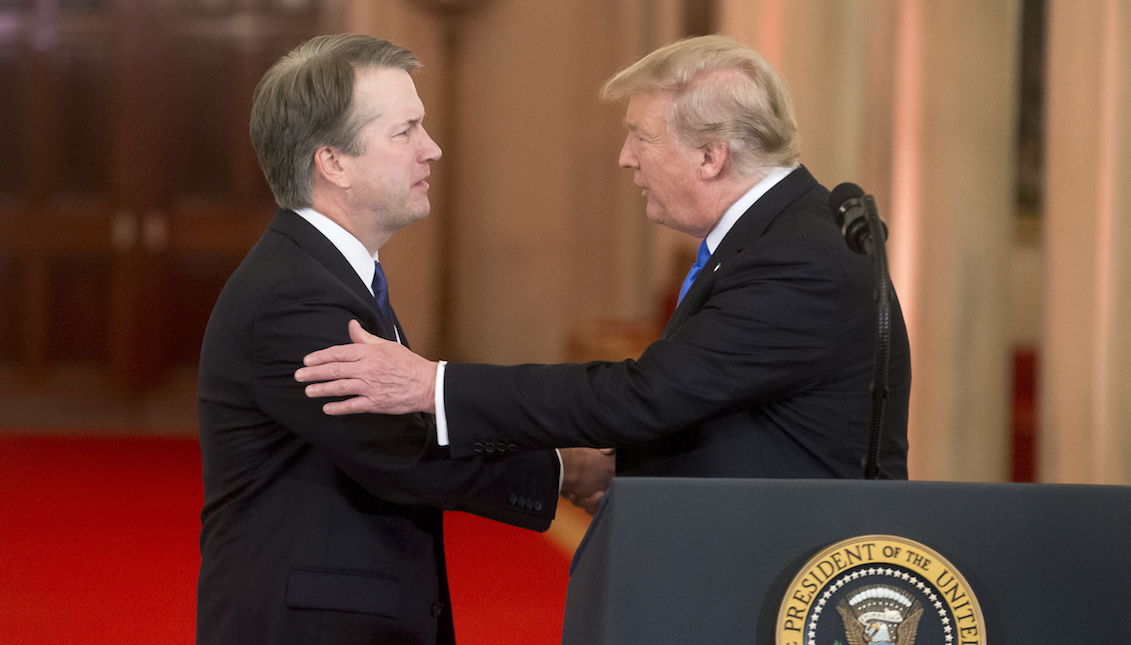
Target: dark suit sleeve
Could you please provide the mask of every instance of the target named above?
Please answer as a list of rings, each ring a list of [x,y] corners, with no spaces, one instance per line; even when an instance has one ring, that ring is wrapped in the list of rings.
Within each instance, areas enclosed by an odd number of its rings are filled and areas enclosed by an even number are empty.
[[[652,344],[638,360],[578,364],[499,366],[450,363],[445,370],[445,401],[452,454],[473,454],[489,443],[526,448],[575,445],[614,446],[654,439],[716,416],[784,397],[810,386],[835,367],[838,326],[845,316],[868,315],[867,307],[846,306],[844,275],[860,275],[860,266],[841,266],[854,261],[839,249],[821,247],[844,242],[830,234],[811,236],[804,229],[783,228],[764,239],[757,250],[738,254],[713,273],[710,294],[673,334]]]
[[[332,345],[348,342],[347,322],[355,317],[372,329],[371,314],[326,286],[326,282],[298,275],[276,283],[256,315],[252,343],[254,401],[276,424],[301,437],[302,441],[329,456],[340,469],[378,498],[400,505],[423,505],[465,511],[528,528],[544,530],[553,518],[557,496],[559,462],[551,450],[489,458],[451,459],[446,450],[435,446],[434,425],[431,415],[355,415],[335,417],[322,413],[323,400],[309,400],[293,377],[306,353]]]

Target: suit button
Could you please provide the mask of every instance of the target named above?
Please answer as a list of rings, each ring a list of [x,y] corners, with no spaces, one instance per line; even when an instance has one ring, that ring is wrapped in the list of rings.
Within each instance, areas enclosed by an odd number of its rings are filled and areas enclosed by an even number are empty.
[[[439,617],[443,612],[445,608],[445,604],[438,602],[432,604],[431,612],[434,617]]]
[[[536,501],[534,504],[534,510],[539,511],[541,511],[543,507],[542,503],[540,501]]]
[[[525,506],[528,510],[532,510],[533,509],[535,504],[534,500],[527,499],[529,500],[526,500]]]
[[[521,507],[526,505],[526,499],[522,496],[517,496],[516,500],[512,502]]]
[[[496,446],[493,442],[489,442],[485,444],[485,451],[488,453],[494,453],[496,449]]]
[[[474,452],[479,453],[483,452],[484,448],[484,444],[481,442],[475,442],[472,447]]]
[[[511,451],[515,451],[518,448],[516,444],[512,443],[507,445],[507,449]]]
[[[512,492],[509,496],[509,501],[512,505],[517,503],[518,495]]]

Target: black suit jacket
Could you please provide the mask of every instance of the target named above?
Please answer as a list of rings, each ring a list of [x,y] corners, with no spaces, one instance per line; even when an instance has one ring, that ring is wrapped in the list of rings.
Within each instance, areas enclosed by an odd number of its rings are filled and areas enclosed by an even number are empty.
[[[309,400],[292,376],[307,352],[348,342],[347,322],[355,317],[369,330],[392,338],[392,330],[379,330],[372,296],[339,251],[311,225],[293,212],[282,210],[224,287],[210,319],[202,347],[198,391],[205,496],[202,521],[197,633],[199,643],[335,643],[450,643],[454,640],[444,568],[441,509],[467,511],[527,528],[545,530],[553,517],[557,500],[558,462],[552,452],[533,452],[518,456],[454,460],[436,445],[431,415],[330,417],[321,412],[322,401]]]
[[[619,475],[812,478],[862,477],[870,420],[876,313],[870,260],[849,250],[828,206],[828,191],[800,166],[752,205],[726,235],[671,318],[662,335],[636,360],[579,364],[500,366],[450,363],[446,368],[445,397],[452,454],[571,445],[616,446]],[[883,432],[881,478],[907,478],[907,409],[910,385],[910,362],[906,331],[897,303],[893,303],[890,387]]]

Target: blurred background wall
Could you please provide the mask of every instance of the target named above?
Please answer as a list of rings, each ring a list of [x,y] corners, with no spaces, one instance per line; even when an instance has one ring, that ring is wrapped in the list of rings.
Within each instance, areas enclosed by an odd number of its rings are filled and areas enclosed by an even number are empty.
[[[412,48],[426,64],[416,81],[428,111],[426,125],[445,152],[433,169],[431,217],[398,233],[382,252],[396,306],[416,349],[429,357],[506,363],[629,357],[658,332],[697,242],[647,223],[629,172],[616,168],[624,107],[596,101],[601,81],[653,48],[690,34],[724,32],[759,50],[782,72],[795,98],[803,139],[802,161],[828,186],[853,180],[875,196],[890,227],[891,270],[910,327],[914,366],[911,425],[914,479],[1131,483],[1131,341],[1121,325],[1131,317],[1131,230],[1121,211],[1129,183],[1131,2],[1111,0],[293,0],[0,0],[0,120],[5,126],[0,169],[0,432],[193,433],[193,370],[203,326],[218,289],[274,212],[245,133],[251,89],[271,62],[309,35],[359,30]]]

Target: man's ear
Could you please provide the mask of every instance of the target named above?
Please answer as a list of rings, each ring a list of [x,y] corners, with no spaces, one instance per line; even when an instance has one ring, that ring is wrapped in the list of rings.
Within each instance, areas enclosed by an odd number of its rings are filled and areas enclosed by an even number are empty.
[[[347,189],[351,187],[349,175],[343,163],[342,151],[332,146],[321,146],[314,152],[314,164],[316,172],[327,181],[340,188]]]
[[[707,180],[716,178],[721,175],[729,158],[729,148],[725,142],[711,142],[699,148],[702,154],[699,169],[701,179]]]

